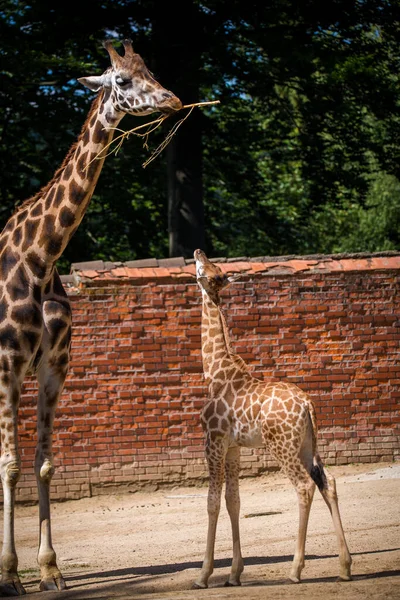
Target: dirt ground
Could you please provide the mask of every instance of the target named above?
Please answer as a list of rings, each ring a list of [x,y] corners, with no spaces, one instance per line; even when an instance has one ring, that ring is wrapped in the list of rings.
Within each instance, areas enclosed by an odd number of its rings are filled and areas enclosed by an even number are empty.
[[[95,599],[99,600],[137,598],[143,600],[174,599],[181,600],[230,599],[295,599],[354,600],[400,598],[400,463],[330,467],[336,478],[342,519],[353,561],[353,582],[336,581],[339,572],[336,541],[329,512],[317,491],[311,512],[306,551],[306,564],[301,585],[290,584],[287,580],[297,531],[297,499],[291,484],[279,473],[241,480],[241,539],[245,565],[241,588],[223,588],[230,569],[231,547],[229,517],[222,505],[217,533],[215,570],[208,590],[191,590],[204,555],[207,518],[206,503],[207,487],[162,489],[155,492],[105,496],[52,504],[53,541],[58,557],[58,563],[67,581],[68,591],[37,593],[39,579],[36,561],[38,531],[38,515],[36,506],[16,506],[16,538],[21,578],[32,600],[75,599]]]

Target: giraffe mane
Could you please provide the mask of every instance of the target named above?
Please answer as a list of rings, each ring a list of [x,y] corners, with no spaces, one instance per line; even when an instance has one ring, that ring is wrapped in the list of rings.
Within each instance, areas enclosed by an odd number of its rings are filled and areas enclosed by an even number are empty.
[[[73,155],[88,126],[88,124],[93,115],[97,110],[104,96],[104,89],[102,89],[93,101],[90,109],[87,115],[87,117],[81,129],[81,131],[76,141],[71,146],[63,160],[60,166],[55,172],[51,180],[46,184],[33,196],[25,200],[18,206],[16,208],[13,214],[18,214],[20,211],[33,204],[40,198],[47,193],[65,168]]]

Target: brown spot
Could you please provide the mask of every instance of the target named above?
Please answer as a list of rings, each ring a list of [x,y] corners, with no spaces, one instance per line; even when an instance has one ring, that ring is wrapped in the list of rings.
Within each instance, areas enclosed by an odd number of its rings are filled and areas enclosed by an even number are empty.
[[[218,373],[219,374],[223,375],[223,371],[220,370],[220,366],[219,363],[213,363],[210,370],[210,374],[212,377],[216,377]]]
[[[212,351],[213,347],[212,343],[210,341],[203,346],[203,351],[205,354],[209,354]]]
[[[73,225],[75,221],[75,214],[67,207],[63,207],[60,212],[59,217],[59,221],[61,226],[64,227],[69,227]]]
[[[15,228],[15,218],[11,218],[7,223],[4,229],[4,232],[8,232],[14,230]]]
[[[53,186],[46,197],[45,202],[45,209],[48,210],[49,210],[52,204],[55,192],[55,190],[54,186]]]
[[[43,279],[46,273],[46,266],[44,262],[35,252],[32,252],[27,255],[26,260],[26,264],[36,278]]]
[[[235,391],[239,391],[242,387],[243,385],[243,381],[240,379],[234,379],[236,380],[232,381],[232,385]]]
[[[224,394],[224,398],[228,405],[232,403],[234,399],[234,395],[230,386],[228,386]]]
[[[210,429],[218,429],[219,427],[219,421],[217,417],[213,417],[209,420],[208,424]]]
[[[90,152],[86,151],[80,157],[77,162],[77,170],[78,174],[82,177],[86,177],[86,171],[88,167],[89,163],[88,157]]]
[[[229,427],[229,423],[227,419],[225,418],[221,420],[220,425],[220,429],[224,432],[226,432],[227,431]]]
[[[39,242],[39,246],[42,247],[48,242],[49,237],[53,236],[55,231],[55,216],[51,214],[47,214],[44,219],[40,237]]]
[[[29,220],[25,222],[24,233],[24,242],[22,246],[22,251],[25,252],[33,243],[39,226],[40,220]]]
[[[84,198],[86,193],[82,187],[73,179],[70,183],[69,186],[69,198],[72,203],[76,205],[78,205],[82,202]]]
[[[58,208],[62,202],[64,198],[65,186],[63,185],[59,185],[57,189],[57,190],[54,201],[54,207]]]
[[[225,382],[217,381],[213,381],[210,385],[209,391],[210,393],[211,398],[215,398],[221,391],[225,384]]]
[[[208,405],[205,406],[202,416],[207,420],[213,415],[214,415],[215,411],[214,403],[213,402],[209,402]]]
[[[9,372],[10,370],[10,365],[7,357],[5,356],[3,356],[0,362],[0,368],[5,372]]]
[[[12,325],[8,325],[0,329],[0,348],[13,350],[18,351],[20,350],[20,345],[15,327],[11,326]]]
[[[4,235],[4,233],[3,231],[3,235],[0,240],[0,253],[8,244],[9,239],[8,235]]]
[[[295,405],[293,398],[289,397],[288,398],[285,402],[285,406],[288,411],[292,411]]]
[[[92,139],[95,144],[100,144],[108,135],[109,134],[105,131],[103,123],[102,124],[99,120],[96,124],[94,129],[92,133]]]
[[[82,137],[82,140],[85,147],[88,143],[90,139],[90,133],[89,129],[86,129]]]
[[[20,264],[17,269],[11,281],[7,284],[6,288],[12,302],[23,299],[27,297],[29,293],[29,282],[24,264]],[[0,311],[1,314],[1,308]]]
[[[31,210],[31,216],[34,217],[38,217],[42,215],[43,213],[43,208],[42,203],[40,203],[38,202]]]
[[[279,420],[285,421],[287,417],[287,415],[285,411],[275,411],[275,414],[276,418],[281,419]]]
[[[12,237],[12,240],[15,246],[19,246],[20,243],[22,238],[22,230],[21,225],[14,230]]]
[[[65,180],[69,180],[72,174],[73,168],[73,164],[71,160],[65,168],[63,174],[63,179]],[[76,150],[75,157],[77,156],[77,152]]]
[[[21,224],[26,218],[28,214],[28,211],[26,210],[24,210],[20,212],[19,213],[17,216],[17,224]]]
[[[217,414],[221,416],[225,414],[227,409],[225,402],[222,400],[218,400],[218,401],[216,404],[216,410]]]
[[[41,327],[42,321],[41,313],[39,309],[36,305],[30,303],[20,306],[18,305],[14,307],[11,313],[11,318],[21,325],[26,326],[30,325],[36,328]]]
[[[10,247],[6,247],[3,251],[0,256],[0,279],[5,280],[10,272],[14,267],[17,263],[19,259],[19,254],[15,253]]]
[[[0,323],[6,318],[7,314],[8,306],[6,301],[3,297],[0,301]]]
[[[45,247],[46,252],[50,255],[54,257],[55,257],[61,254],[63,249],[63,238],[62,236],[58,234],[54,234],[52,238],[48,240],[48,241]]]

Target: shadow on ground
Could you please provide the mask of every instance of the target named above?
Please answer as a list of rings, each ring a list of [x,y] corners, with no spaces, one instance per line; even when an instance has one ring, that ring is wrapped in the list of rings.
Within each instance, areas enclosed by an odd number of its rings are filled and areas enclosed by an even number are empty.
[[[164,592],[160,576],[170,575],[190,570],[190,578],[186,577],[186,585],[181,582],[176,584],[176,598],[183,598],[182,593],[185,589],[187,596],[194,597],[199,594],[203,594],[224,586],[224,577],[213,575],[213,581],[208,590],[190,590],[191,586],[202,563],[195,561],[159,565],[137,567],[98,572],[88,572],[84,574],[76,574],[70,573],[67,579],[68,589],[60,596],[51,592],[40,593],[30,592],[31,598],[42,597],[51,600],[58,597],[64,600],[82,600],[86,599],[109,600],[116,598],[123,599],[151,594],[155,598],[172,598],[174,593],[170,589]],[[337,577],[304,578],[300,587],[292,584],[289,580],[281,579],[271,579],[253,580],[245,582],[242,588],[285,586],[292,588],[303,588],[307,583],[312,585],[337,582]],[[267,565],[285,563],[290,563],[293,557],[291,554],[276,557],[256,556],[244,558],[245,568],[258,565]],[[370,581],[376,579],[400,577],[400,569],[353,575],[353,582]],[[365,552],[353,553],[353,556],[380,555],[385,553],[399,551],[400,548],[388,548],[388,549]],[[222,569],[228,571],[232,562],[228,559],[216,559],[215,564],[215,570]],[[337,558],[337,555],[306,555],[306,561],[320,560]],[[39,580],[30,580],[29,585],[35,587],[39,585]],[[225,598],[233,596],[224,593]],[[233,592],[236,588],[227,588]],[[246,598],[250,597],[246,591]]]

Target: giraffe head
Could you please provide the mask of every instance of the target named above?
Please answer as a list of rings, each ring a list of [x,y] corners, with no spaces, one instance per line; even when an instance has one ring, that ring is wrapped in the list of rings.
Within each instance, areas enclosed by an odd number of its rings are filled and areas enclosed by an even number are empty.
[[[104,42],[104,46],[108,52],[111,60],[111,66],[102,75],[82,77],[77,80],[94,92],[104,89],[106,102],[111,102],[111,106],[117,114],[125,113],[137,116],[145,115],[157,111],[166,114],[174,113],[182,108],[182,103],[172,92],[167,90],[158,83],[147,68],[142,58],[134,51],[130,40],[123,41],[125,51],[124,56],[119,55],[113,46],[111,40]]]
[[[229,283],[236,280],[236,276],[227,276],[218,265],[211,262],[202,250],[198,249],[194,251],[194,258],[196,265],[196,275],[197,281],[204,296],[205,293],[211,300],[214,304],[218,305],[220,301],[219,298],[219,291],[230,284]]]

